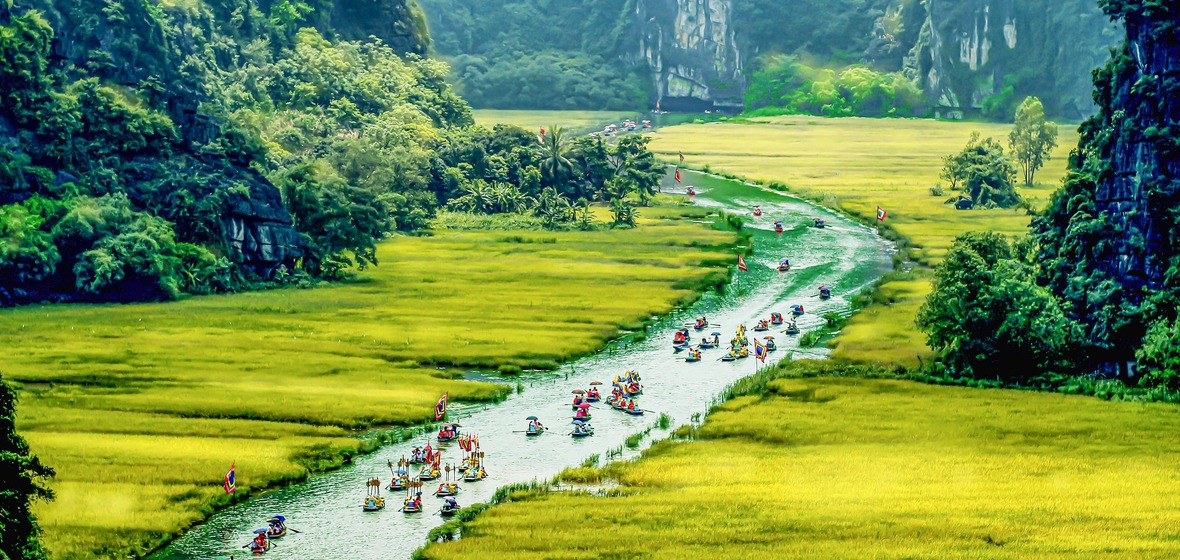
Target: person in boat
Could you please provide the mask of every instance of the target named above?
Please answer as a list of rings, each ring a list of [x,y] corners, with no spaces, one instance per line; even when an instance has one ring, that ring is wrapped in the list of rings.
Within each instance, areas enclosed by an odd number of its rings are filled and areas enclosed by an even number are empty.
[[[266,532],[260,532],[256,534],[256,535],[251,544],[251,548],[255,550],[259,550],[264,551],[268,549],[268,538]]]
[[[629,401],[628,410],[634,411],[636,407],[635,404],[636,404],[634,400]]]
[[[414,508],[420,509],[422,502],[422,495],[419,491],[411,502]]]
[[[699,349],[693,349],[690,353],[691,358],[695,360],[700,360],[702,356],[701,357],[701,353]]]
[[[446,508],[451,509],[456,509],[460,507],[456,500],[454,496],[450,496],[445,498],[444,504]]]
[[[687,339],[687,334],[683,331],[678,331],[674,334],[673,341],[676,345],[677,344],[685,343]]]
[[[753,214],[756,216],[760,216],[762,213],[760,206],[755,206],[753,210]]]
[[[582,395],[576,393],[573,399],[573,406],[577,406],[583,403],[583,399]]]
[[[706,317],[702,316],[697,318],[695,322],[695,327],[698,329],[702,329],[708,326],[708,322]]]
[[[281,535],[285,529],[285,525],[282,517],[280,516],[269,518],[268,523],[268,535]]]
[[[587,415],[586,409],[580,408],[575,412],[575,418],[585,418]]]
[[[766,329],[770,328],[767,320],[760,320],[759,324],[760,328]]]
[[[595,398],[599,399],[601,398],[600,393],[598,389],[594,387],[593,387],[588,391],[587,396],[591,398]]]

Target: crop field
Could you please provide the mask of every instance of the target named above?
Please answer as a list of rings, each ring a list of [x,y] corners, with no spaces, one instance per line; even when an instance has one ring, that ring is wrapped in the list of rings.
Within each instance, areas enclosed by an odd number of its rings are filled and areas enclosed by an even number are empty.
[[[577,132],[587,132],[597,130],[610,123],[620,124],[624,118],[641,119],[637,112],[617,111],[559,111],[515,110],[478,109],[473,112],[476,123],[490,128],[496,124],[508,124],[535,131],[543,127],[548,129],[555,125]]]
[[[945,203],[954,193],[944,186],[945,194],[933,197],[929,188],[938,184],[943,156],[960,151],[975,130],[1006,145],[1010,125],[922,120],[846,118],[834,119],[798,116],[760,118],[732,123],[689,124],[663,128],[652,136],[651,149],[670,162],[682,151],[687,166],[765,183],[785,185],[791,193],[837,208],[868,222],[874,221],[878,205],[888,211],[887,224],[908,240],[910,258],[927,267],[936,264],[961,232],[990,230],[1012,235],[1026,234],[1030,218],[1025,210],[979,209],[960,211]],[[929,281],[909,279],[896,285],[884,284],[890,295],[887,307],[871,308],[854,316],[835,342],[833,357],[850,361],[916,367],[929,355],[923,336],[912,324],[929,288]],[[1037,185],[1017,191],[1035,207],[1043,207],[1064,176],[1067,156],[1078,140],[1074,126],[1061,124],[1057,150],[1036,177]]]
[[[608,465],[599,474],[621,486],[609,497],[570,492],[525,492],[467,522],[460,540],[426,546],[424,557],[438,560],[458,558],[609,558],[1054,559],[1115,559],[1176,558],[1180,553],[1180,512],[1172,498],[1180,489],[1173,467],[1180,458],[1180,409],[1172,405],[1101,401],[1094,398],[1008,390],[986,390],[928,385],[905,381],[840,378],[784,379],[771,381],[767,396],[740,396],[714,408],[693,442],[659,442],[638,461]]]
[[[579,232],[437,230],[432,237],[398,237],[379,245],[379,266],[359,272],[351,281],[320,287],[189,298],[178,302],[123,305],[37,305],[0,310],[1,373],[19,387],[18,428],[44,462],[57,469],[56,500],[35,509],[55,557],[124,556],[164,540],[230,500],[221,489],[221,476],[236,460],[239,494],[336,465],[368,445],[357,431],[432,420],[433,404],[445,390],[454,400],[497,400],[511,388],[507,385],[459,380],[470,369],[544,368],[596,349],[624,328],[637,328],[650,317],[696,298],[704,287],[725,282],[734,235],[675,218],[686,213],[701,218],[699,209],[645,209],[637,229]]]

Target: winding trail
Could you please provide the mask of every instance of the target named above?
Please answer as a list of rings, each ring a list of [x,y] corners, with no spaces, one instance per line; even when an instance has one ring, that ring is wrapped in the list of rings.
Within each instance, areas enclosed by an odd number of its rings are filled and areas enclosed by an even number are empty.
[[[749,325],[777,310],[789,318],[791,304],[801,303],[808,312],[796,321],[804,332],[822,325],[824,312],[847,313],[850,298],[891,268],[892,246],[869,229],[820,207],[767,190],[684,170],[684,184],[697,186],[696,204],[747,215],[747,229],[753,231],[756,254],[747,261],[750,273],[738,272],[724,294],[708,294],[690,309],[663,319],[645,340],[617,350],[605,350],[551,372],[521,376],[525,390],[494,406],[453,406],[449,414],[468,432],[478,434],[490,477],[476,483],[460,483],[459,504],[466,505],[489,500],[498,486],[551,478],[565,467],[576,466],[588,457],[622,447],[626,438],[657,422],[655,413],[635,418],[597,405],[592,412],[596,436],[577,440],[565,436],[571,415],[571,389],[587,388],[590,381],[603,380],[607,393],[612,377],[630,368],[640,371],[646,391],[639,399],[645,409],[671,414],[673,427],[689,422],[693,413],[702,413],[728,384],[755,371],[758,363],[753,357],[729,363],[718,361],[723,349],[705,350],[702,362],[687,365],[671,348],[671,333],[694,316],[706,314],[726,342],[740,322]],[[390,474],[386,462],[408,455],[411,448],[427,443],[425,438],[389,445],[337,471],[313,476],[308,481],[269,492],[220,512],[151,557],[157,560],[251,556],[241,548],[271,513],[286,514],[289,526],[302,532],[282,538],[266,559],[372,559],[407,558],[424,543],[428,532],[445,521],[436,514],[442,502],[424,487],[424,514],[408,515],[399,512],[402,492],[389,496],[385,512],[362,513],[365,480],[376,476],[386,485]],[[796,338],[771,330],[780,346],[766,364],[785,358],[823,355],[824,349],[798,349]],[[534,439],[512,431],[524,429],[528,415],[537,415],[552,431]],[[462,455],[456,443],[444,445],[443,462],[457,463]],[[780,275],[774,267],[783,256],[791,259],[791,272]],[[817,288],[823,283],[834,287],[831,300],[819,300]],[[812,215],[827,219],[825,230],[810,227]],[[784,220],[784,234],[775,234],[774,220]],[[749,216],[754,204],[765,211],[761,218]],[[666,433],[653,429],[652,436],[660,437]]]

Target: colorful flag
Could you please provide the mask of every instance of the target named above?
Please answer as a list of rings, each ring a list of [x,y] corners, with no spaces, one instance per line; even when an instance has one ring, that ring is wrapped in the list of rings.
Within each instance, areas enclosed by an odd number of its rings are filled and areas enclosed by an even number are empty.
[[[765,345],[762,345],[755,337],[754,341],[755,353],[755,357],[759,359],[760,361],[765,362],[768,353]]]
[[[227,494],[232,493],[236,490],[236,476],[235,478],[236,460],[231,465],[231,467],[224,477],[224,489]]]
[[[748,268],[746,264],[742,255],[738,255],[738,269],[744,271],[748,272]]]
[[[678,167],[677,167],[675,171],[675,175],[674,176],[675,180],[677,183],[681,183],[681,179],[682,179],[680,171]]]
[[[545,136],[546,135],[546,131],[544,127],[541,127],[540,130],[540,134],[541,136]]]
[[[877,220],[879,221],[883,221],[886,219],[887,213],[882,207],[878,206],[877,209]]]
[[[435,417],[436,421],[441,419],[445,416],[448,399],[448,393],[444,393],[436,405],[435,410]]]
[[[683,163],[685,158],[682,151],[680,151],[679,154],[679,159],[681,163]]]

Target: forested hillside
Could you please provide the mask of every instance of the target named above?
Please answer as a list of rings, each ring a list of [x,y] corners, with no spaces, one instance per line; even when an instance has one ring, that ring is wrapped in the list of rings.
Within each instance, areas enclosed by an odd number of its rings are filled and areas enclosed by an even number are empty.
[[[435,49],[454,62],[453,80],[473,106],[504,108],[627,108],[661,101],[662,108],[693,110],[715,106],[734,109],[787,104],[779,98],[742,99],[747,82],[752,89],[774,89],[774,83],[792,80],[780,72],[784,55],[806,66],[839,72],[851,66],[896,73],[925,94],[920,113],[957,108],[995,118],[1007,118],[1020,100],[1031,94],[1042,98],[1049,114],[1076,120],[1093,113],[1088,70],[1100,65],[1119,33],[1091,0],[627,0],[579,0],[557,3],[540,0],[490,0],[478,3],[455,0],[421,0],[435,40]],[[523,76],[537,82],[529,87],[512,84]]]
[[[183,293],[226,292],[292,283],[303,285],[375,263],[376,242],[391,232],[425,228],[437,209],[459,197],[461,209],[491,211],[504,207],[542,210],[551,225],[572,221],[574,200],[602,190],[605,180],[630,168],[615,192],[649,182],[651,158],[641,142],[624,143],[610,174],[574,173],[567,159],[596,161],[605,169],[608,149],[583,142],[578,155],[571,140],[554,130],[548,152],[532,133],[510,128],[473,128],[470,108],[446,84],[447,65],[421,56],[430,42],[420,13],[412,0],[318,2],[229,0],[177,4],[150,0],[37,1],[17,5],[0,2],[0,281],[0,306],[37,301],[119,301],[169,299]],[[558,165],[542,174],[544,152],[558,157]]]

